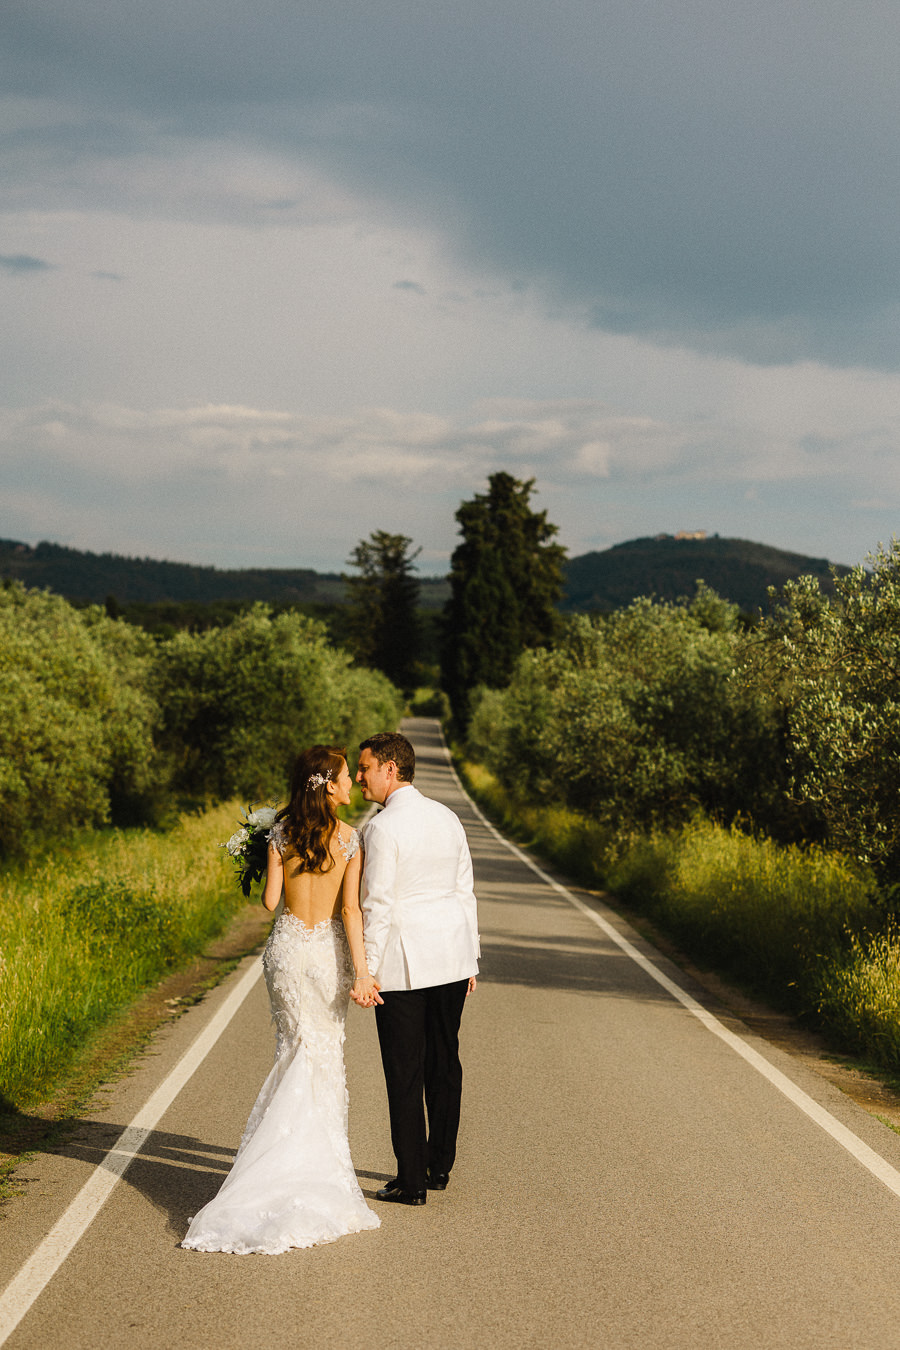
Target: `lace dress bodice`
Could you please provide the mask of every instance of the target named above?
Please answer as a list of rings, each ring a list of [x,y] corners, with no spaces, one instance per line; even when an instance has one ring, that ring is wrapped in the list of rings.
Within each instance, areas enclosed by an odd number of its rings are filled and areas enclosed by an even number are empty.
[[[263,956],[263,962],[276,1034],[276,1063],[301,1041],[315,1073],[327,1075],[331,1086],[337,1090],[337,1074],[343,1092],[344,1074],[343,1060],[344,1026],[353,976],[348,947],[341,919],[328,918],[311,928],[286,910],[275,922]]]

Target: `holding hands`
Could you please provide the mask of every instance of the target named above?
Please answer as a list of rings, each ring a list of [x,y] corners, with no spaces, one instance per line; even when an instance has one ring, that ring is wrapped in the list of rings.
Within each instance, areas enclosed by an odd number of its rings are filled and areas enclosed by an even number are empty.
[[[379,993],[380,987],[371,975],[367,974],[361,976],[357,975],[351,987],[350,998],[360,1006],[365,1008],[384,1003]]]

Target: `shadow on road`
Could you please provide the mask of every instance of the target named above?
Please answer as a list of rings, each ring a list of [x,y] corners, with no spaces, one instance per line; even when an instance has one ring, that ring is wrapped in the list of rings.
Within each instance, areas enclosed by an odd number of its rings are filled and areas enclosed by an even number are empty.
[[[376,1196],[376,1191],[387,1182],[394,1179],[394,1173],[368,1171],[355,1168],[356,1175],[364,1196],[368,1200],[374,1200]],[[363,1179],[370,1181],[374,1184],[367,1188],[363,1183]]]
[[[125,1172],[123,1182],[144,1194],[155,1208],[166,1213],[169,1230],[181,1240],[191,1216],[215,1194],[231,1166],[236,1149],[192,1137],[156,1130],[150,1133],[140,1152]],[[80,1121],[77,1132],[60,1152],[100,1167],[124,1127],[104,1121]]]
[[[480,977],[484,982],[516,985],[539,990],[554,990],[615,997],[622,995],[645,1002],[669,1002],[670,998],[652,981],[642,974],[626,955],[612,948],[604,950],[592,939],[562,938],[543,938],[532,943],[518,942],[503,933],[494,937],[482,935],[482,954]]]
[[[566,902],[552,894],[546,885],[537,879],[533,881],[516,878],[511,885],[509,871],[501,862],[491,863],[475,863],[475,888],[479,903],[501,904],[527,908],[533,907],[548,910],[557,907],[561,912],[565,912]]]
[[[180,1243],[194,1214],[214,1197],[231,1167],[237,1149],[188,1136],[154,1129],[123,1175],[122,1182],[141,1193],[157,1211],[165,1215],[168,1232]],[[73,1134],[63,1143],[33,1151],[52,1153],[79,1160],[96,1167],[104,1166],[125,1125],[104,1120],[79,1120]],[[367,1199],[373,1199],[377,1189],[391,1178],[391,1174],[361,1170],[357,1173]],[[375,1184],[366,1188],[363,1179]]]

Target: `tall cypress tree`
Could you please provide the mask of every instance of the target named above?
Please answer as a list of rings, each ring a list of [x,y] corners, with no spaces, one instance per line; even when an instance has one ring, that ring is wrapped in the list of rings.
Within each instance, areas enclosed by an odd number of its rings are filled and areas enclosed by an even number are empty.
[[[562,594],[565,549],[552,541],[558,528],[548,523],[545,512],[532,512],[529,503],[535,480],[519,481],[503,471],[489,476],[487,492],[461,504],[456,516],[463,537],[451,558],[451,596],[445,608],[441,660],[443,686],[450,699],[457,725],[464,730],[468,719],[468,695],[479,684],[503,688],[508,682],[521,650],[547,644],[553,637],[558,624],[557,605]]]
[[[349,592],[348,618],[353,652],[360,664],[380,670],[407,695],[413,692],[416,682],[416,666],[421,650],[421,624],[418,608],[420,586],[412,571],[420,549],[410,554],[411,538],[377,530],[353,549],[347,564],[358,569],[358,575],[345,577]]]

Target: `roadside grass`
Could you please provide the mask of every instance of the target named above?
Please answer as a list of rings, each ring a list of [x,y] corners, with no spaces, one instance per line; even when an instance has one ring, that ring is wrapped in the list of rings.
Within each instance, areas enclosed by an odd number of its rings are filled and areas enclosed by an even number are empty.
[[[407,715],[414,717],[437,717],[445,724],[449,721],[451,713],[449,700],[444,690],[430,686],[420,686],[414,692],[407,707]]]
[[[85,831],[24,861],[0,869],[0,1109],[22,1111],[42,1100],[69,1071],[89,1037],[147,988],[200,952],[245,903],[233,878],[231,860],[217,845],[233,831],[238,810],[234,803],[181,817],[166,833],[149,830]]]
[[[807,1014],[817,1009],[823,971],[835,965],[845,970],[854,934],[870,933],[881,921],[873,878],[840,854],[788,846],[698,817],[677,831],[655,833],[624,840],[606,870],[606,884],[627,903],[644,911],[686,948],[795,1011]]]
[[[262,914],[260,905],[246,901],[225,928],[202,952],[152,985],[91,1030],[73,1055],[66,1069],[42,1098],[26,1110],[4,1109],[0,1102],[0,1222],[4,1218],[3,1202],[22,1190],[16,1175],[20,1164],[35,1154],[64,1144],[76,1123],[89,1110],[96,1109],[97,1092],[131,1070],[136,1058],[150,1045],[157,1030],[198,1001],[233,970],[247,954],[258,949],[268,934],[271,916]]]
[[[606,887],[607,865],[616,843],[613,833],[588,817],[561,806],[536,804],[514,798],[487,768],[478,763],[455,757],[454,763],[472,797],[511,835],[565,871],[567,875],[589,887]]]
[[[838,853],[815,848],[786,847],[736,828],[727,829],[700,816],[678,830],[621,837],[589,818],[563,807],[516,801],[483,765],[459,759],[456,764],[472,796],[512,835],[586,887],[609,890],[637,913],[642,913],[700,964],[735,978],[742,985],[828,1034],[838,1047],[893,1075],[900,1073],[900,928],[885,919],[873,874]]]
[[[825,961],[821,972],[818,994],[820,1013],[847,1043],[862,1048],[877,1062],[895,1070],[900,1069],[900,930],[891,922],[879,933],[851,936],[849,955],[843,960]]]

